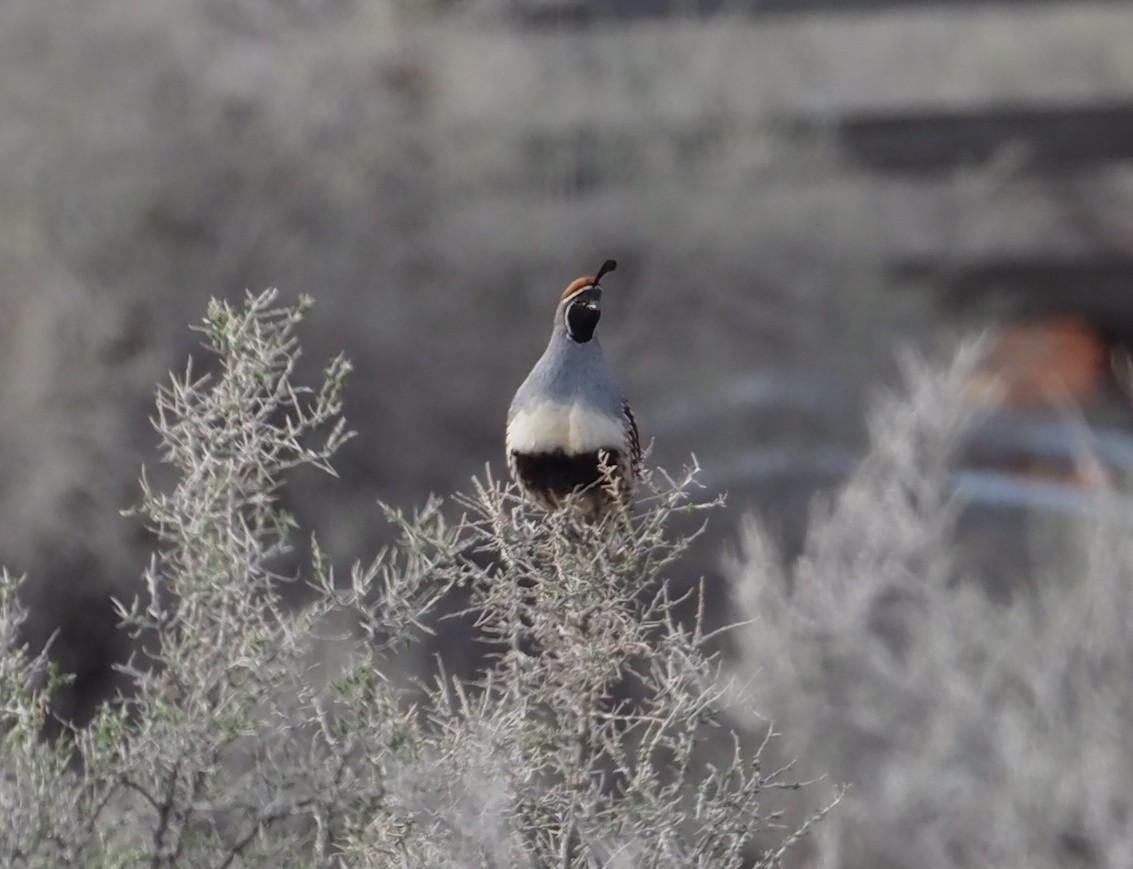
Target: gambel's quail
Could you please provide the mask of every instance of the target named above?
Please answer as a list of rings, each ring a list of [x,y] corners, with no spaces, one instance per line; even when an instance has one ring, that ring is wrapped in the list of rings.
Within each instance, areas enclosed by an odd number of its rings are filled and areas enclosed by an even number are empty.
[[[580,493],[576,502],[588,518],[599,519],[615,507],[628,505],[636,479],[640,476],[642,456],[636,421],[604,357],[595,333],[600,316],[601,278],[616,268],[615,260],[606,260],[594,277],[581,277],[569,284],[560,298],[548,347],[515,394],[507,417],[506,448],[509,470],[525,494],[548,510],[556,510],[571,493]]]

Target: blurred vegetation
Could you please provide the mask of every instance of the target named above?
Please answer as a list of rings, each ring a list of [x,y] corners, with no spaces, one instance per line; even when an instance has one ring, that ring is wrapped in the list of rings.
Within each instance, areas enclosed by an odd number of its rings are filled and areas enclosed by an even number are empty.
[[[872,373],[889,366],[888,335],[918,322],[917,305],[892,298],[874,278],[872,262],[845,240],[819,243],[824,226],[855,225],[862,202],[852,189],[833,201],[797,198],[789,178],[827,178],[829,166],[795,142],[738,126],[739,135],[669,138],[673,105],[712,104],[715,66],[704,68],[683,104],[637,65],[653,52],[606,35],[527,39],[487,7],[438,13],[396,3],[153,2],[98,0],[78,7],[16,0],[0,9],[0,193],[6,205],[0,220],[0,444],[6,464],[0,487],[0,558],[28,576],[29,635],[39,644],[58,629],[57,653],[79,677],[64,705],[81,720],[116,677],[104,665],[125,652],[104,603],[108,593],[134,587],[149,545],[139,529],[116,515],[134,496],[137,467],[154,453],[149,397],[153,384],[196,348],[184,329],[210,296],[276,285],[290,299],[307,292],[321,300],[303,335],[315,358],[345,352],[357,370],[345,409],[361,434],[339,454],[340,481],[299,472],[288,493],[289,507],[341,564],[365,550],[375,535],[375,497],[407,506],[432,491],[449,491],[501,455],[502,423],[510,396],[546,340],[553,301],[565,283],[610,255],[623,263],[611,292],[602,337],[661,463],[678,463],[692,451],[706,460],[708,486],[732,491],[733,505],[775,504],[784,534],[798,538],[810,493],[831,479],[824,455],[841,468],[861,437],[856,398]],[[705,540],[688,578],[715,567],[716,546]]]
[[[1043,3],[1020,14],[1015,4],[839,16],[684,16],[577,27],[540,0],[407,3],[390,0],[87,0],[10,0],[0,7],[0,467],[0,563],[23,575],[21,636],[37,651],[53,635],[52,658],[72,678],[53,692],[52,713],[79,724],[131,680],[111,666],[134,650],[108,600],[136,596],[155,542],[151,532],[118,512],[137,500],[137,468],[150,467],[155,492],[174,486],[151,427],[153,385],[190,355],[203,375],[216,369],[186,329],[212,297],[279,285],[285,300],[311,293],[320,302],[304,325],[299,374],[314,379],[318,361],[344,352],[356,368],[343,407],[357,435],[336,454],[337,479],[294,468],[280,505],[318,536],[326,560],[343,572],[389,537],[375,501],[406,508],[460,488],[487,463],[501,468],[503,418],[512,392],[542,348],[560,287],[609,255],[620,261],[600,333],[659,465],[678,466],[694,452],[710,497],[728,491],[728,509],[691,547],[672,579],[686,590],[706,576],[706,618],[714,625],[737,620],[719,554],[752,536],[736,528],[747,511],[786,565],[815,545],[814,496],[835,491],[882,436],[864,410],[877,390],[900,381],[895,346],[952,344],[954,321],[942,319],[930,280],[895,281],[887,268],[894,255],[961,265],[995,252],[1068,254],[1126,246],[1131,172],[1122,164],[1046,180],[1026,174],[1026,156],[1011,148],[986,165],[914,180],[870,174],[841,155],[832,129],[842,110],[979,102],[1119,98],[1133,87],[1133,16],[1118,3]],[[1090,431],[1090,417],[1062,395],[1043,419],[985,419],[959,441],[947,482],[970,501],[939,545],[952,566],[940,575],[968,578],[1017,619],[1018,596],[1084,573],[1080,523],[1095,522],[1096,480],[1122,485],[1133,454],[1121,430]],[[917,815],[898,787],[877,798],[864,784],[906,765],[902,753],[885,753],[891,719],[870,723],[867,759],[855,766],[839,747],[860,745],[832,724],[850,701],[780,670],[759,711],[794,728],[805,761],[855,785],[848,818],[886,811],[822,847],[830,865],[967,865],[951,845],[966,825],[924,846],[906,845],[942,794],[970,799],[973,780],[926,773]],[[1056,811],[1063,851],[1088,865],[1122,865],[1100,831]],[[414,658],[470,663],[467,624],[455,619],[452,630],[419,645]],[[936,652],[981,721],[994,707],[947,644]],[[787,614],[768,637],[807,660],[796,624]],[[278,572],[297,572],[313,553],[294,540]],[[1019,474],[996,473],[1021,443],[1028,450]],[[858,624],[846,647],[875,642]],[[883,522],[882,501],[854,507]],[[981,313],[1002,314],[997,300],[977,300]],[[1052,455],[1062,476],[1043,476]],[[1026,622],[1040,637],[1051,625]]]

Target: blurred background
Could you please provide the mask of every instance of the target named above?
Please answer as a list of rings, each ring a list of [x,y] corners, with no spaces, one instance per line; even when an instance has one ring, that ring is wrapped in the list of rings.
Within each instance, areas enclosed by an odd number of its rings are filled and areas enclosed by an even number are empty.
[[[188,325],[202,317],[207,298],[278,286],[289,300],[307,292],[317,303],[303,335],[309,372],[341,350],[355,363],[346,415],[359,434],[337,461],[341,479],[299,477],[287,504],[339,560],[372,554],[384,536],[375,498],[407,506],[462,486],[487,463],[502,472],[502,424],[511,395],[545,345],[560,288],[612,256],[620,268],[608,281],[602,339],[658,464],[676,469],[696,453],[709,491],[729,491],[729,504],[690,570],[714,573],[744,511],[757,511],[788,556],[800,548],[812,499],[844,477],[867,441],[862,410],[879,387],[892,381],[899,346],[945,347],[959,334],[998,325],[987,373],[1006,383],[995,414],[969,447],[964,556],[1003,593],[1043,547],[1044,522],[1080,507],[1085,486],[1070,418],[1091,423],[1093,446],[1118,465],[1133,462],[1132,411],[1109,362],[1133,337],[1133,15],[1128,3],[1066,0],[326,0],[5,0],[0,18],[0,562],[31,577],[32,632],[40,641],[57,629],[63,666],[80,676],[63,710],[81,719],[113,679],[107,663],[126,652],[105,599],[136,584],[148,542],[118,511],[136,501],[139,466],[156,461],[150,417],[154,387],[198,348]]]

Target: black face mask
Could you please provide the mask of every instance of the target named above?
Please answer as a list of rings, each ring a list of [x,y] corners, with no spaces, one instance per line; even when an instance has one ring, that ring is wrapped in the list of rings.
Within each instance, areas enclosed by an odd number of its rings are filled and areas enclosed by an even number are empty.
[[[573,301],[568,305],[565,316],[566,328],[571,338],[578,343],[586,343],[594,337],[595,330],[600,318],[600,309],[596,300],[579,298]]]

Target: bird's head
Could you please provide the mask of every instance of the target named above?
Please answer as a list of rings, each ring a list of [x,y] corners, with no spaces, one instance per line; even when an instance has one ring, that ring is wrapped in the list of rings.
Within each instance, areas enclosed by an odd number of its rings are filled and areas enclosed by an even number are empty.
[[[600,283],[602,277],[616,269],[616,261],[607,258],[594,276],[586,276],[578,278],[570,283],[563,292],[560,300],[558,314],[568,337],[579,344],[592,341],[601,313],[600,303],[602,290]]]

